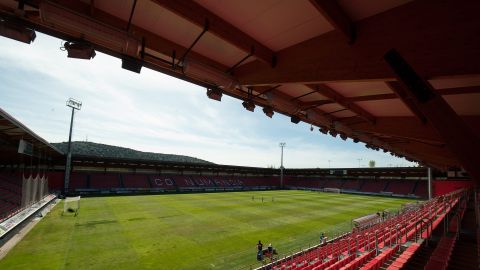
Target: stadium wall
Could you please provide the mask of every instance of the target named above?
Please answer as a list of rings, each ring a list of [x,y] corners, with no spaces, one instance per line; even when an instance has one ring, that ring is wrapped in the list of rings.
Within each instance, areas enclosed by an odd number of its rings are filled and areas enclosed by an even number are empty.
[[[218,173],[213,174],[207,171],[197,171],[193,174],[185,174],[189,170],[149,173],[141,173],[113,171],[104,169],[92,171],[73,171],[70,180],[70,191],[81,195],[110,194],[140,194],[172,192],[202,192],[279,189],[279,176],[275,175],[251,174],[238,175],[234,173],[229,175]],[[395,177],[355,175],[296,176],[289,175],[284,178],[285,188],[292,189],[323,190],[327,188],[337,188],[343,193],[363,194],[400,197],[427,198],[427,181],[421,177],[411,177],[407,179],[400,176]],[[50,189],[58,191],[63,190],[64,171],[51,171],[49,177]]]
[[[459,189],[466,189],[473,188],[474,186],[474,181],[470,180],[458,180],[449,179],[445,180],[441,180],[433,181],[432,184],[432,193],[434,197],[443,195]]]
[[[82,194],[136,194],[172,192],[198,192],[279,189],[280,179],[277,170],[260,168],[218,165],[173,164],[154,164],[146,165],[139,162],[134,162],[121,165],[119,161],[99,162],[96,167],[90,164],[96,160],[86,159],[82,161],[74,162],[70,183],[70,191]],[[326,188],[335,188],[347,193],[416,198],[426,198],[428,192],[426,175],[423,168],[408,167],[410,168],[367,168],[333,169],[287,169],[284,180],[285,188],[296,189],[322,190]],[[63,166],[57,166],[49,174],[49,186],[51,190],[62,191],[64,175]],[[444,194],[454,189],[452,188],[438,187],[438,194]]]
[[[63,188],[64,178],[64,172],[50,172],[48,173],[49,183],[49,189],[51,190],[55,190],[59,191]]]

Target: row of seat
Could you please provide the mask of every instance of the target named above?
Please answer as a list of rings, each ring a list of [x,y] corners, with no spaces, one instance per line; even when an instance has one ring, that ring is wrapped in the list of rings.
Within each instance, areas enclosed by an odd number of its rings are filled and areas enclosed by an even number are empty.
[[[239,186],[263,186],[274,187],[279,186],[279,177],[249,177],[207,176],[160,175],[145,174],[119,173],[95,173],[73,172],[70,178],[70,182],[69,186],[71,190],[83,189],[142,188],[146,189],[151,188],[169,189],[174,190],[178,188],[232,187]],[[286,176],[284,180],[285,186],[309,188],[338,188],[372,193],[389,192],[402,195],[414,194],[418,196],[423,197],[427,195],[427,185],[425,181],[405,180],[388,180],[360,179],[325,179]],[[55,190],[59,190],[63,188],[64,172],[48,172],[49,177],[50,189]]]
[[[354,254],[347,256],[340,260],[330,266],[324,269],[327,270],[337,270],[340,268],[341,268],[355,259],[356,255]]]
[[[31,204],[36,202],[48,194],[48,184],[45,179],[48,176],[43,172],[30,172],[25,174],[22,172],[0,172],[0,222],[12,216]]]
[[[338,188],[340,189],[357,191],[361,192],[376,193],[384,192],[403,195],[413,194],[422,197],[427,197],[427,181],[403,180],[384,180],[362,179],[335,179],[337,180],[329,179],[293,177],[289,177],[285,179],[285,183],[287,186],[296,187],[320,189],[325,188]]]
[[[145,174],[120,173],[93,173],[73,172],[70,178],[70,185],[71,190],[92,188],[97,189],[122,188],[159,188],[163,189],[217,187],[247,186],[267,186],[272,187],[279,186],[279,177],[249,177],[205,176],[160,175]],[[427,195],[427,185],[425,181],[405,180],[384,180],[362,179],[325,179],[286,176],[284,180],[286,186],[318,189],[323,188],[338,188],[363,192],[379,193],[382,192],[390,192],[403,195],[413,194],[423,197]],[[49,172],[50,188],[60,190],[62,187],[64,174],[61,172]]]
[[[174,178],[178,179],[178,183],[174,181],[174,186],[181,187],[197,187],[210,186],[214,187],[223,186],[279,186],[279,177],[228,177],[222,176],[218,177],[214,176],[176,176],[124,173],[126,174],[110,173],[89,173],[75,172],[71,174],[70,185],[71,189],[94,188],[104,189],[113,188],[169,188],[168,183],[163,182],[168,178]],[[374,193],[387,192],[404,195],[413,194],[422,197],[427,196],[427,185],[426,181],[405,180],[388,180],[360,179],[329,179],[311,178],[287,176],[285,179],[285,185],[290,186],[310,188],[338,188],[363,192],[370,192]],[[50,188],[58,190],[62,188],[64,172],[48,172],[49,178],[52,179]],[[0,173],[0,183],[5,181],[1,179],[3,175],[16,175],[18,179],[21,179],[22,172],[14,173]]]
[[[447,268],[448,264],[452,251],[454,247],[456,238],[448,236],[442,237],[426,265],[424,269],[427,270],[443,270]]]
[[[458,197],[450,195],[437,198],[418,205],[417,207],[409,209],[380,223],[374,225],[368,228],[352,230],[352,232],[336,240],[293,257],[288,258],[276,263],[272,268],[277,270],[304,269],[323,269],[330,267],[329,269],[355,269],[362,266],[362,269],[377,269],[388,260],[399,250],[401,245],[409,244],[417,237],[427,238],[432,232],[431,226],[437,226],[444,217],[454,206],[458,201]],[[406,249],[403,259],[417,244],[412,244],[410,249]],[[374,252],[379,252],[378,256],[374,256]],[[426,222],[429,226],[421,222]]]
[[[435,270],[437,269],[442,270],[447,268],[450,257],[456,242],[457,236],[461,226],[461,221],[463,218],[465,211],[467,207],[467,200],[465,199],[461,201],[461,202],[457,212],[454,216],[450,221],[448,228],[450,235],[443,236],[440,240],[437,246],[432,254],[429,259],[425,267],[426,270]]]
[[[374,247],[374,243],[371,240],[374,238],[370,238],[365,236],[359,239],[357,238],[355,242],[351,241],[353,237],[344,238],[337,240],[337,241],[318,248],[317,250],[311,251],[298,259],[292,261],[289,265],[295,265],[299,260],[302,260],[301,265],[306,264],[310,261],[315,261],[317,265],[326,260],[331,260],[343,255],[346,251],[347,255],[355,252],[357,249],[361,251],[364,250],[369,250]],[[365,231],[366,235],[369,234],[368,230]],[[357,237],[361,235],[356,234]]]
[[[408,262],[420,247],[421,245],[418,243],[411,243],[410,246],[405,249],[387,268],[387,270],[397,270],[402,269],[404,265]]]
[[[385,266],[386,262],[396,253],[398,252],[400,246],[396,245],[393,249],[384,249],[382,253],[373,260],[361,268],[362,270],[373,269],[380,269],[378,268],[394,270],[401,269],[421,245],[417,243],[410,243],[410,246],[405,250],[389,265]],[[414,219],[417,220],[429,220],[429,222],[434,220],[441,221],[444,217],[444,215],[440,215],[444,209],[442,208],[447,207],[447,212],[454,207],[450,205],[446,206],[442,201],[438,201],[427,210],[420,214],[420,219]],[[417,230],[421,229],[421,225],[417,222],[411,222],[407,229],[410,228],[410,232],[406,234],[406,236],[402,237],[399,243],[407,243],[408,240],[412,240],[413,236],[420,232],[421,237],[425,238],[429,237],[433,229],[424,229],[423,232]],[[452,204],[454,205],[459,199],[453,199]],[[432,226],[437,226],[439,222],[434,222]],[[415,224],[413,228],[411,226]],[[432,211],[433,209],[437,211]]]
[[[318,260],[312,264],[306,266],[301,268],[297,268],[297,269],[308,270],[317,270],[324,269],[332,265],[338,261],[338,258],[334,258],[330,259],[326,260],[328,261]]]
[[[351,270],[359,268],[359,266],[363,265],[373,257],[375,256],[376,250],[371,250],[373,251],[363,253],[363,254],[357,257],[353,260],[344,266],[339,269],[341,270]]]
[[[375,257],[367,263],[360,268],[362,270],[377,270],[383,265],[385,261],[391,258],[394,253],[398,251],[400,245],[396,245],[392,248],[387,248],[382,251],[379,255]]]
[[[460,206],[457,212],[450,221],[449,227],[448,230],[451,233],[456,234],[459,232],[461,225],[461,220],[462,220],[464,215],[467,208],[467,200],[462,200],[460,204]]]
[[[480,258],[480,227],[478,227],[476,232],[477,240],[477,258]]]
[[[458,197],[453,197],[446,201],[440,200],[433,206],[435,211],[433,213],[423,217],[418,221],[426,222],[427,227],[431,222],[430,229],[426,228],[425,230],[425,224],[423,230],[421,230],[422,224],[415,221],[415,230],[410,231],[405,238],[405,242],[415,236],[419,235],[423,238],[428,238],[435,229],[444,218],[447,213],[458,203],[459,199]],[[392,270],[396,270],[401,269],[405,266],[415,253],[419,249],[421,245],[415,242],[413,243],[408,243],[409,246],[402,252],[399,255],[396,259],[387,263],[383,262],[383,265],[373,264],[368,267],[364,266],[365,267],[361,269],[378,269],[380,266],[383,269]],[[393,253],[388,256],[392,257]],[[400,242],[401,244],[404,238]],[[429,211],[431,211],[431,207]]]
[[[22,180],[19,175],[3,173],[0,176],[0,221],[4,220],[14,214],[20,208],[22,197]]]
[[[19,205],[18,204],[14,204],[9,201],[6,201],[2,199],[0,199],[0,222],[5,219],[9,217],[16,212],[17,209],[19,209]]]
[[[0,188],[4,190],[6,190],[13,193],[21,193],[22,191],[21,183],[20,185],[16,185],[9,182],[5,182],[1,180],[0,181]]]
[[[189,188],[193,189],[198,188],[236,187],[251,186],[279,186],[279,180],[274,177],[251,177],[245,178],[221,176],[193,176],[171,175],[135,174],[101,173],[85,173],[77,172],[71,174],[69,186],[70,190],[83,189],[104,189],[127,188],[160,189],[175,190],[179,188]],[[49,175],[49,181],[53,186],[50,188],[59,190],[63,187],[63,172],[51,172]]]

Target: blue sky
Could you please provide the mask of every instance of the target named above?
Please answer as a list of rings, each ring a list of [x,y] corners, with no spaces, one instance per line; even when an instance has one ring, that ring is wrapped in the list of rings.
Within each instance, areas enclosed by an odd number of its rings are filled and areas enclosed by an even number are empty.
[[[272,119],[265,116],[259,107],[252,113],[245,110],[239,100],[225,96],[218,102],[208,99],[203,88],[145,68],[138,74],[122,69],[120,59],[99,53],[90,61],[66,58],[66,52],[59,50],[63,41],[38,33],[35,42],[29,45],[0,37],[0,107],[25,124],[36,133],[50,142],[60,142],[68,140],[70,110],[65,105],[66,100],[71,97],[83,102],[82,109],[75,116],[73,140],[84,140],[127,147],[142,151],[187,155],[222,164],[265,167],[280,165],[280,153],[279,142],[286,142],[284,165],[291,168],[320,167],[358,167],[367,165],[369,160],[375,160],[378,166],[405,166],[413,164],[386,154],[366,149],[362,143],[355,144],[350,139],[346,141],[319,133],[316,128],[312,133],[309,125],[302,123],[296,125],[283,115],[275,114]]]

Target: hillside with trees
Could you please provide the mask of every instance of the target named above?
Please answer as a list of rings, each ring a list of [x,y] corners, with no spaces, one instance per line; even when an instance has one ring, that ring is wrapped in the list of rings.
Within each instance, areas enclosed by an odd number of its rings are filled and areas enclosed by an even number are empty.
[[[172,162],[206,164],[214,164],[214,163],[196,158],[188,156],[169,154],[137,151],[133,149],[97,143],[80,141],[72,142],[72,156],[86,156],[106,158],[125,159],[145,160],[152,161]],[[51,144],[64,153],[67,152],[68,143],[66,141],[61,143],[53,143]]]

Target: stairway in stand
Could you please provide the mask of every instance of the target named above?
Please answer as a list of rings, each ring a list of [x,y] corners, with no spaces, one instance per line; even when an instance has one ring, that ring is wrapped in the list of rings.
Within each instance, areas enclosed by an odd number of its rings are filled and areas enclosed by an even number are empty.
[[[400,253],[401,255],[403,250],[402,248],[400,249],[396,252],[394,254],[390,259],[386,260],[386,261],[382,266],[381,265],[379,269],[382,270],[386,270],[388,267],[389,266],[400,256]]]
[[[428,248],[424,242],[422,246],[417,252],[416,252],[410,260],[402,269],[411,270],[415,270],[424,269],[424,268],[433,252],[435,250],[436,244],[435,242],[431,241],[430,240]]]
[[[477,254],[476,236],[471,236],[461,235],[454,248],[452,254],[449,264],[447,269],[456,270],[471,270],[478,269],[477,264]]]

